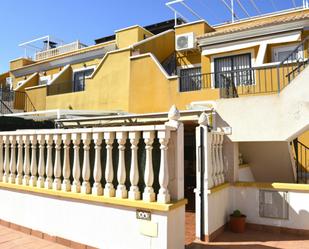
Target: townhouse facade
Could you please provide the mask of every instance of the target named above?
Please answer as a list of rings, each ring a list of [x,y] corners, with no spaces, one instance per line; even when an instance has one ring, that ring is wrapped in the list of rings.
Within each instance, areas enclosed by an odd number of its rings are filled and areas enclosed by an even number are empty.
[[[92,196],[90,201],[119,206],[153,211],[157,226],[152,223],[141,232],[152,238],[157,249],[163,242],[165,248],[178,248],[183,241],[184,213],[185,197],[188,201],[187,210],[195,212],[196,238],[211,240],[222,231],[232,210],[238,208],[244,211],[252,225],[266,225],[272,227],[282,227],[305,233],[309,231],[309,224],[300,222],[307,217],[308,209],[301,205],[301,199],[308,203],[309,164],[308,97],[308,45],[309,9],[301,9],[258,17],[233,23],[211,26],[205,20],[187,23],[180,19],[168,21],[144,27],[138,25],[116,30],[114,35],[97,39],[94,46],[86,46],[78,41],[60,46],[47,42],[48,49],[36,53],[33,58],[19,58],[10,62],[10,70],[0,75],[2,103],[8,113],[18,111],[32,113],[57,109],[88,112],[104,111],[113,116],[97,118],[109,120],[123,116],[123,120],[130,120],[127,128],[124,121],[120,126],[95,128],[91,119],[84,118],[58,121],[65,128],[67,123],[75,122],[80,129],[59,129],[47,131],[0,133],[7,150],[4,173],[8,176],[10,172],[9,163],[9,148],[14,148],[15,144],[39,144],[40,173],[32,173],[39,176],[37,188],[47,188],[46,192],[32,189],[28,182],[22,190],[61,196],[58,191],[70,192],[70,177],[75,179],[72,189],[73,195],[62,193],[64,197],[87,200],[88,197],[75,195],[80,192]],[[79,157],[78,150],[74,155],[74,164],[63,159],[63,178],[64,190],[59,184],[59,174],[54,176],[49,163],[44,172],[44,150],[51,152],[51,147],[62,144],[64,153],[69,153],[69,144],[84,151],[82,168],[91,173],[91,181],[86,173],[81,176],[76,173]],[[145,168],[136,168],[138,155],[133,152],[141,138],[146,152],[143,161]],[[118,168],[114,167],[117,177],[111,173],[111,149],[114,143],[119,149]],[[149,241],[132,233],[128,238],[129,248],[134,248],[134,240],[140,240],[142,248]],[[132,150],[133,165],[129,171],[123,157],[131,151],[125,143],[129,139]],[[104,156],[105,172],[101,173],[100,152],[102,139],[106,148]],[[131,213],[122,212],[126,225],[134,230]],[[152,163],[152,146],[156,148],[161,161]],[[136,184],[136,171],[143,175],[143,184]],[[158,233],[163,223],[168,224],[164,235]],[[83,178],[84,189],[78,191],[78,181]],[[132,188],[131,197],[125,191],[129,181]],[[101,241],[94,236],[92,246],[100,245]],[[75,240],[79,235],[68,232],[69,239]],[[90,244],[91,240],[81,236],[81,243]],[[177,227],[177,236],[172,238],[172,227]],[[88,162],[90,149],[96,159]],[[129,174],[135,176],[125,184],[125,179]],[[10,188],[10,183],[0,183],[1,187]],[[172,108],[167,119],[165,113],[173,105],[178,106]],[[113,234],[105,227],[106,238]],[[138,126],[143,123],[152,122],[152,126]],[[118,219],[115,224],[125,232]],[[112,213],[117,217],[117,208],[113,207]],[[45,224],[35,224],[41,229],[45,229]],[[55,167],[61,168],[60,162],[54,162]],[[55,188],[49,183],[54,180],[57,184]],[[46,227],[46,233],[56,231]],[[82,224],[89,225],[89,221],[84,219]],[[18,157],[26,159],[21,151]],[[151,184],[156,184],[155,194]],[[78,212],[78,204],[73,209]],[[291,203],[286,197],[289,193]]]

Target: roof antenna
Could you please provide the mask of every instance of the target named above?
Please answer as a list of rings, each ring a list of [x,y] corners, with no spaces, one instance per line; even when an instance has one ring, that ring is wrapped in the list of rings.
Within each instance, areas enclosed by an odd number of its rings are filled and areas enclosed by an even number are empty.
[[[228,9],[231,13],[232,15],[232,24],[235,20],[235,18],[239,19],[239,18],[236,14],[234,10],[234,0],[231,0],[231,6],[228,5],[225,0],[222,0],[223,3]]]

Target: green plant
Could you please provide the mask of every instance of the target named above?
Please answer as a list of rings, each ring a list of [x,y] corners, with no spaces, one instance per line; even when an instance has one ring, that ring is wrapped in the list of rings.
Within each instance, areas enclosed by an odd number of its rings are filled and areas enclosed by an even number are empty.
[[[244,215],[239,211],[241,210],[236,209],[238,210],[234,210],[231,216],[236,217],[241,217]]]

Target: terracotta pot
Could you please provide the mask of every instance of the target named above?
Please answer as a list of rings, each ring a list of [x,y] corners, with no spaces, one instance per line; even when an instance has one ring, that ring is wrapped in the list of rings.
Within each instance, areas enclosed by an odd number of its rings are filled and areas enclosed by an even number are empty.
[[[246,217],[247,216],[243,215],[239,217],[237,217],[230,215],[230,228],[232,232],[237,233],[243,233],[245,231]]]

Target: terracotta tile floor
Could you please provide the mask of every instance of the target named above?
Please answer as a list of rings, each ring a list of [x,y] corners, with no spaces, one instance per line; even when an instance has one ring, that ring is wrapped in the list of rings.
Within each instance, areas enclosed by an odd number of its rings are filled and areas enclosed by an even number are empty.
[[[49,249],[64,249],[69,248],[58,244],[29,235],[26,234],[3,226],[0,226],[0,249],[42,249],[40,248]]]
[[[309,249],[309,236],[303,236],[287,234],[282,234],[259,231],[252,230],[248,230],[248,228],[244,234],[236,234],[229,231],[226,231],[222,234],[213,242],[207,244],[202,242],[193,242],[195,237],[194,232],[195,228],[194,223],[194,213],[186,213],[186,249]]]

